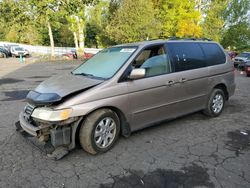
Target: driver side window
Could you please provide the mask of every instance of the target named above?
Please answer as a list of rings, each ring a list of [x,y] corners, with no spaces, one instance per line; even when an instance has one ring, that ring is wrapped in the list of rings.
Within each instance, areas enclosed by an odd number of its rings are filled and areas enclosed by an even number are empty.
[[[172,72],[171,71],[170,61],[168,56],[166,52],[165,51],[164,46],[160,45],[161,46],[155,46],[148,48],[144,49],[140,54],[134,61],[132,64],[133,68],[143,68],[146,70],[146,74],[145,77],[150,77],[168,73]]]

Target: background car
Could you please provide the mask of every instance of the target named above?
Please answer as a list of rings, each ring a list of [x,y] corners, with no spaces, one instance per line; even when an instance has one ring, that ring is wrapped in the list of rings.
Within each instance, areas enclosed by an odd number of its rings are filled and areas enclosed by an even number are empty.
[[[247,78],[248,77],[250,77],[250,63],[246,63],[245,66],[245,70]]]
[[[9,57],[9,53],[8,52],[4,47],[0,46],[0,56],[1,58],[5,58]]]
[[[75,50],[72,50],[72,51],[68,53],[62,54],[63,58],[68,59],[77,59],[78,58],[77,54]],[[84,52],[83,57],[85,59],[89,59],[95,54],[89,53],[88,53]]]
[[[240,54],[234,58],[234,67],[240,69],[240,70],[244,70],[245,64],[249,62],[250,62],[250,52],[244,52]]]
[[[77,59],[77,54],[75,50],[71,50],[71,52],[66,53],[62,54],[63,58],[68,59]]]
[[[29,55],[29,51],[19,46],[13,46],[12,45],[11,50],[12,57],[21,57],[19,56],[28,57]]]
[[[235,58],[238,54],[237,52],[233,51],[227,51],[228,55],[232,58],[231,59]]]

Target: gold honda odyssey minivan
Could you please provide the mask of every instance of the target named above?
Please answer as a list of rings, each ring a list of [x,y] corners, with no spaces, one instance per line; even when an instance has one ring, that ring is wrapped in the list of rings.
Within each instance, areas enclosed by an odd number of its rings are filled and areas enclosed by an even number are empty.
[[[36,88],[27,94],[27,104],[19,116],[19,120],[16,124],[17,130],[27,137],[38,140],[43,145],[50,149],[45,151],[52,157],[58,159],[74,148],[78,138],[83,149],[92,154],[104,153],[111,148],[120,135],[129,136],[131,132],[156,124],[165,120],[174,119],[181,116],[198,111],[202,111],[207,115],[215,117],[221,114],[226,100],[234,94],[235,88],[234,68],[231,60],[220,45],[212,41],[196,40],[189,40],[159,40],[119,45],[104,49],[72,71],[66,74],[54,76],[43,82]]]

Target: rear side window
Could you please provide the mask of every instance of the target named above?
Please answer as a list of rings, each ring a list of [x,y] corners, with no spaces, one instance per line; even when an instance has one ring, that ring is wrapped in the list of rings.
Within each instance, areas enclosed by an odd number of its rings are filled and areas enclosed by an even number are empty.
[[[170,43],[168,44],[171,54],[173,62],[175,68],[175,72],[183,71],[188,70],[201,68],[206,66],[205,56],[200,46],[196,43],[187,42],[183,43],[180,42],[176,43]]]
[[[217,65],[220,64],[224,64],[226,62],[226,58],[224,52],[222,50],[217,44],[213,43],[200,43],[201,46],[206,56],[207,64],[209,66]]]

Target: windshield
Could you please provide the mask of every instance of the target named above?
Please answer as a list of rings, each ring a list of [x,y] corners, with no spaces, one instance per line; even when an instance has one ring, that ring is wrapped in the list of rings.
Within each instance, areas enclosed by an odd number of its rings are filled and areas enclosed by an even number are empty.
[[[15,50],[18,51],[24,51],[24,49],[20,47],[16,47]]]
[[[101,51],[74,70],[72,73],[76,75],[80,75],[94,77],[105,79],[111,78],[121,67],[126,61],[133,53],[136,49],[136,47],[110,47],[112,48],[108,48]]]
[[[250,58],[250,53],[240,53],[242,54],[238,55],[238,57]]]

